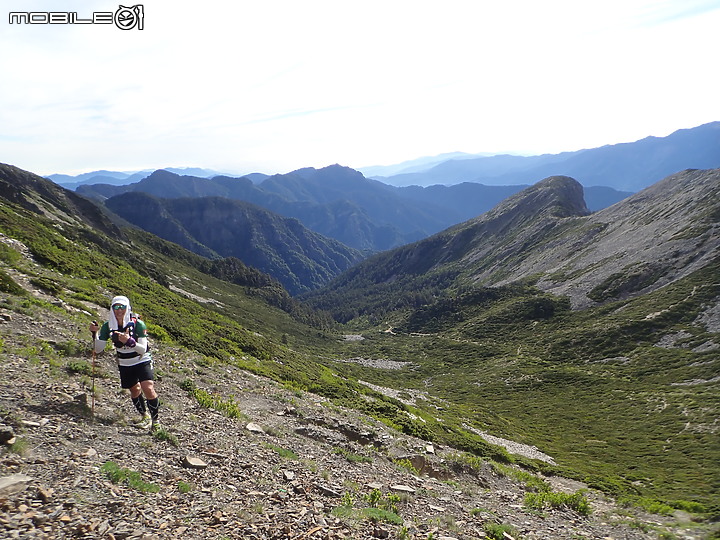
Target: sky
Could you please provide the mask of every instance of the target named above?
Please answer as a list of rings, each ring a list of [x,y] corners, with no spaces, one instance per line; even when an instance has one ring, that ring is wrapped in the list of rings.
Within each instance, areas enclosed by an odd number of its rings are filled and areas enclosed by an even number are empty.
[[[10,24],[10,12],[34,13],[35,20],[43,21],[44,13],[76,13],[80,20],[120,10],[118,0],[0,0],[0,161],[40,174],[76,174],[97,170],[131,171],[167,167],[202,167],[233,174],[288,172],[303,167],[321,167],[337,163],[357,169],[450,152],[539,154],[578,150],[660,136],[720,119],[720,71],[717,66],[720,0],[362,0],[202,0],[145,0],[141,5],[126,1],[124,7],[142,6],[142,30],[138,17],[127,31],[114,24]]]

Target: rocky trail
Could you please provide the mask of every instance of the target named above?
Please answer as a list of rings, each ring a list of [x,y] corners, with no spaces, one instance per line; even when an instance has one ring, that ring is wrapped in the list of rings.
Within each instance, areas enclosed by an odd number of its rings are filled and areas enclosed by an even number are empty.
[[[701,538],[677,525],[677,518],[655,516],[620,507],[591,489],[586,492],[592,511],[587,517],[567,508],[528,509],[524,504],[527,484],[490,463],[472,466],[455,450],[405,436],[372,419],[339,407],[316,395],[291,390],[226,364],[213,364],[189,351],[153,342],[163,429],[153,435],[131,424],[135,415],[128,396],[120,390],[111,352],[98,356],[94,408],[91,394],[92,372],[88,372],[89,333],[81,315],[58,307],[30,312],[0,310],[3,376],[0,382],[0,435],[5,444],[0,450],[0,538],[195,539],[363,539],[368,538],[459,539],[486,538],[631,540],[657,538]],[[563,478],[546,478],[554,490],[572,493],[585,486]],[[76,351],[69,351],[68,343],[77,343]]]

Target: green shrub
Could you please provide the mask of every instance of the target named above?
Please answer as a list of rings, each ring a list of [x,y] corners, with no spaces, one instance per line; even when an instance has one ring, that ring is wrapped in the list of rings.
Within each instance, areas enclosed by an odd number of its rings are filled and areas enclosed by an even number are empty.
[[[150,323],[146,323],[147,331],[150,337],[158,341],[158,342],[167,343],[172,342],[172,339],[170,335],[163,327]]]
[[[299,456],[293,451],[268,443],[266,443],[265,446],[273,450],[279,455],[284,458],[294,460],[299,460]]]
[[[84,360],[71,360],[66,365],[65,369],[72,374],[77,374],[89,377],[106,378],[110,377],[102,368],[96,364],[95,368],[93,369],[92,363]]]
[[[675,510],[673,507],[661,501],[644,497],[636,497],[626,496],[618,499],[618,501],[621,505],[628,506],[636,506],[642,508],[650,513],[668,516],[673,514]]]
[[[385,495],[378,489],[374,489],[363,497],[364,499],[371,508],[376,508],[385,510],[395,514],[398,514],[398,505],[400,501],[400,497],[395,494],[389,494]]]
[[[179,492],[184,494],[188,493],[193,490],[193,486],[192,485],[186,482],[182,481],[178,481],[178,490]]]
[[[4,271],[5,270],[0,269],[0,292],[16,295],[26,295],[27,291],[17,284],[11,276]]]
[[[131,488],[144,493],[154,493],[158,492],[160,488],[156,484],[148,483],[143,481],[139,472],[124,468],[119,467],[115,462],[109,461],[101,465],[101,470],[111,482],[118,484],[123,482]]]
[[[183,390],[188,392],[192,392],[196,389],[196,385],[193,380],[189,379],[184,379],[184,380],[180,382],[179,387]]]
[[[4,243],[0,243],[0,260],[10,265],[15,265],[21,258],[21,254],[17,251]]]
[[[84,356],[88,350],[92,345],[89,339],[87,343],[83,343],[76,340],[72,340],[56,343],[52,346],[63,356],[68,357],[73,357]]]
[[[584,494],[580,491],[570,494],[548,491],[535,493],[526,493],[524,502],[527,507],[541,510],[547,508],[567,508],[573,510],[582,515],[587,516],[592,512],[588,501]]]
[[[191,393],[200,405],[204,407],[220,411],[228,417],[237,419],[245,417],[238,405],[232,398],[228,399],[224,399],[216,394],[212,394],[202,389],[195,388]]]
[[[489,522],[483,523],[483,529],[488,538],[495,540],[506,540],[505,532],[506,533],[514,538],[518,538],[516,529],[510,525],[504,524],[498,524]]]
[[[336,448],[332,450],[334,454],[343,456],[348,461],[352,463],[368,463],[373,461],[372,458],[354,453],[342,448]]]
[[[9,452],[16,454],[20,456],[24,456],[27,455],[30,449],[29,447],[29,443],[26,439],[17,437],[13,444],[9,445]]]
[[[63,291],[63,287],[56,281],[46,277],[39,277],[30,279],[30,283],[36,287],[50,294],[58,296]]]
[[[406,470],[410,473],[418,477],[420,473],[413,465],[408,459],[398,459],[393,462],[400,467]]]
[[[698,514],[702,514],[707,512],[707,508],[702,504],[697,502],[681,500],[669,501],[669,505],[676,509],[692,513]]]
[[[172,446],[179,447],[179,442],[177,436],[173,434],[163,427],[160,427],[153,432],[153,437],[160,441],[164,441],[169,442]]]
[[[361,510],[362,517],[374,522],[384,522],[399,525],[403,525],[403,519],[395,513],[390,511],[378,508],[366,508]]]

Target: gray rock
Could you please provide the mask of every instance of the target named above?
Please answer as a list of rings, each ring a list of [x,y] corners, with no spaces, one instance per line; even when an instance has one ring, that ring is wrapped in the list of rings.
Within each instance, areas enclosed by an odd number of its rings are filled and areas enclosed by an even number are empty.
[[[201,459],[196,457],[190,456],[184,456],[182,463],[184,467],[195,469],[204,469],[208,467],[208,464]]]
[[[0,478],[0,496],[5,497],[25,490],[28,486],[28,484],[34,480],[32,477],[22,474],[14,474]]]

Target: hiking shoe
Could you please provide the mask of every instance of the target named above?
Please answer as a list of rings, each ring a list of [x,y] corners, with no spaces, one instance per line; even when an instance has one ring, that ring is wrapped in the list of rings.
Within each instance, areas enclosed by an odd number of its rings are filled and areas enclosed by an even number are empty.
[[[159,430],[163,428],[157,419],[154,419],[150,424],[149,431],[150,435],[155,433]]]
[[[136,418],[132,421],[136,426],[143,429],[147,429],[151,424],[151,418],[150,414],[146,412],[143,416]]]

